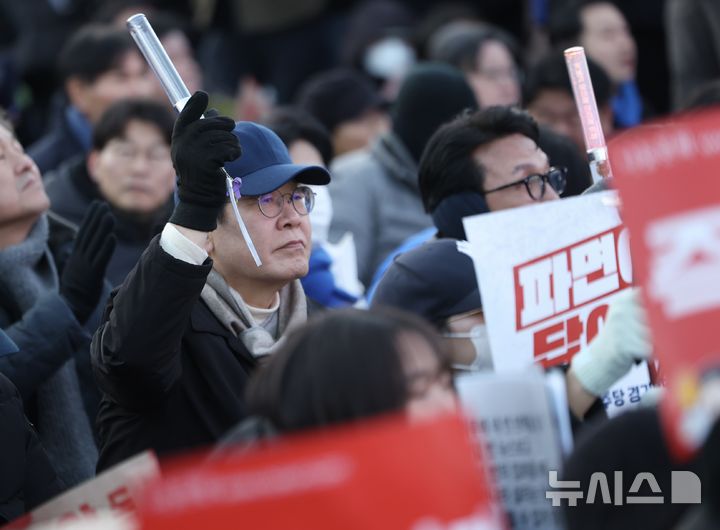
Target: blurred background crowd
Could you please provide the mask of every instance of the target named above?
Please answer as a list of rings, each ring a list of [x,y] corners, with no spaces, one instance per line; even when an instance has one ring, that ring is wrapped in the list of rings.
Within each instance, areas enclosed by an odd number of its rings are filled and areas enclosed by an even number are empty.
[[[87,480],[100,470],[148,447],[167,453],[219,441],[244,440],[401,409],[422,417],[429,408],[452,408],[452,371],[492,369],[480,298],[470,259],[455,246],[465,238],[461,217],[582,194],[592,185],[581,125],[562,51],[569,46],[584,46],[604,134],[608,139],[648,120],[720,101],[720,4],[711,0],[503,0],[450,1],[411,0],[0,0],[0,149],[13,174],[0,172],[0,324],[12,341],[0,342],[0,370],[15,386],[0,386],[0,421],[23,425],[14,441],[0,435],[0,447],[14,445],[31,459],[48,452],[33,469],[34,485],[10,486],[6,505],[0,476],[0,521],[9,520],[63,490]],[[210,107],[234,120],[260,123],[263,128],[234,128],[244,153],[236,170],[252,184],[253,143],[283,141],[282,163],[314,166],[315,176],[294,175],[251,196],[289,190],[277,203],[281,215],[286,194],[298,215],[309,215],[313,234],[308,273],[282,279],[266,305],[227,280],[241,295],[242,333],[262,329],[237,352],[224,326],[212,332],[212,317],[234,330],[206,298],[210,313],[199,318],[188,304],[186,318],[155,325],[164,307],[153,308],[152,294],[172,292],[151,263],[165,263],[166,253],[186,262],[178,270],[177,289],[200,277],[187,267],[204,267],[205,254],[168,245],[167,223],[212,233],[216,218],[178,222],[176,205],[209,191],[178,192],[177,175],[203,171],[177,156],[208,154],[173,128],[177,114],[125,28],[127,17],[144,12],[191,92],[207,91]],[[577,423],[603,411],[599,397],[650,349],[637,299],[621,301],[606,329],[637,349],[597,342],[610,362],[594,351],[580,353],[567,375],[570,408]],[[241,358],[240,367],[191,365],[223,391],[209,398],[174,364],[156,332],[175,325],[182,355],[194,359],[206,331]],[[498,193],[514,185],[488,171],[479,194],[468,162],[471,153],[488,168],[540,154],[528,163],[537,178],[514,195]],[[194,387],[165,410],[148,408],[158,387],[168,392],[178,379]],[[192,420],[166,412],[184,399],[207,406]],[[310,309],[341,308],[304,327],[288,325],[307,317],[303,289]],[[131,327],[127,308],[138,307],[153,326]],[[246,379],[270,352],[274,358],[244,392]],[[657,529],[680,519],[680,512],[659,512]],[[23,474],[9,450],[0,455],[0,465]],[[148,375],[137,368],[150,350],[158,356]],[[182,435],[165,441],[160,416]],[[118,296],[102,315],[110,290],[123,285]],[[167,295],[162,302],[179,309],[186,300]],[[210,274],[208,284],[223,298],[222,283]],[[492,157],[482,149],[508,140]],[[652,465],[666,466],[664,449]],[[286,190],[288,179],[308,185]],[[276,354],[276,346],[287,329],[289,336]],[[208,252],[220,266],[228,258]],[[658,429],[654,414],[645,430]],[[236,425],[250,415],[261,421]]]

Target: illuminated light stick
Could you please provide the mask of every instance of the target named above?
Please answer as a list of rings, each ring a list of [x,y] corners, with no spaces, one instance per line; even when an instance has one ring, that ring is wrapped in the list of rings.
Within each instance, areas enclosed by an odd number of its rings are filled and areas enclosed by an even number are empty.
[[[583,47],[578,46],[565,49],[564,54],[570,78],[576,104],[580,118],[589,162],[593,180],[595,182],[612,176],[607,147],[602,129],[593,88],[587,64],[585,52]]]
[[[179,112],[183,109],[191,95],[150,24],[144,14],[135,14],[127,19],[127,27],[132,37],[164,89],[173,107]],[[241,195],[236,191],[237,185],[233,187],[233,180],[224,168],[220,168],[226,179],[227,194],[230,198],[235,216],[243,237],[257,266],[261,267],[262,263],[249,233],[237,207],[237,201]]]

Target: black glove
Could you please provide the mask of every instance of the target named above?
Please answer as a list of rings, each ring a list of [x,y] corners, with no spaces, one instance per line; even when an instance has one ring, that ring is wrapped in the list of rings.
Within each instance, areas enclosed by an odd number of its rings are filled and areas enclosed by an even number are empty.
[[[179,178],[178,187],[178,203],[169,221],[175,224],[199,231],[209,232],[217,227],[217,216],[227,201],[225,177],[220,170],[226,162],[234,160],[240,156],[241,150],[238,139],[232,132],[235,126],[234,121],[227,117],[216,116],[200,119],[208,104],[208,97],[205,92],[197,91],[188,101],[176,121],[172,135],[171,154],[174,166]]]
[[[76,237],[73,250],[64,267],[60,281],[60,294],[68,303],[78,321],[84,324],[98,304],[102,290],[106,267],[113,253],[116,243],[116,238],[113,232],[115,221],[107,203],[94,201],[89,208],[82,222]]]

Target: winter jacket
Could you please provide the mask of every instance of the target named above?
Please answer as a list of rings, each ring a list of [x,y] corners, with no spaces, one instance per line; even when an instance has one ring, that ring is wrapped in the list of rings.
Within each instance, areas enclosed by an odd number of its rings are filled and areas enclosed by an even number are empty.
[[[98,472],[150,447],[161,455],[213,443],[246,416],[244,401],[245,384],[258,362],[241,341],[215,317],[200,296],[212,267],[211,259],[198,266],[176,259],[162,249],[157,236],[151,243],[121,287],[114,292],[91,346],[92,361],[96,380],[103,393],[97,424],[100,441]]]
[[[27,415],[35,425],[48,453],[54,460],[55,467],[63,481],[69,487],[91,478],[96,458],[96,449],[91,426],[100,397],[92,378],[89,355],[90,329],[94,329],[99,321],[99,309],[87,322],[85,328],[78,322],[67,303],[55,289],[49,289],[38,296],[31,308],[23,311],[13,295],[7,278],[0,277],[0,326],[20,348],[18,352],[0,357],[0,372],[12,381],[22,397]],[[46,245],[45,265],[60,275],[65,260],[70,252],[75,232],[68,224],[54,216],[48,215],[49,236],[39,243]],[[57,417],[64,414],[69,416],[65,421]],[[102,295],[99,306],[103,305]]]
[[[0,446],[0,509],[0,525],[11,521],[61,492],[65,488],[56,474],[45,451],[39,441],[37,435],[24,414],[22,400],[18,391],[6,377],[0,374]]]
[[[86,152],[89,147],[90,132],[90,126],[73,107],[66,107],[48,132],[27,149],[27,153],[35,162],[43,175],[57,168],[64,162]]]
[[[353,232],[357,253],[359,279],[366,287],[370,285],[374,273],[385,257],[408,237],[432,225],[432,219],[424,210],[419,191],[416,164],[400,140],[391,132],[380,138],[369,150],[350,153],[336,160],[331,170],[333,179],[329,186],[334,212],[329,235],[331,241],[336,241],[348,231]]]

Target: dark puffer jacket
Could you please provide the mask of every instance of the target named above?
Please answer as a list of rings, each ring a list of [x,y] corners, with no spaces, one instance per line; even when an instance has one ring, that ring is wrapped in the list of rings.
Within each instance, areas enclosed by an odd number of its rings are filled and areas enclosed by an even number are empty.
[[[19,392],[7,378],[0,373],[0,471],[0,525],[12,520],[58,494],[65,488],[57,476],[34,430],[24,414],[22,402]],[[0,357],[11,353],[17,348],[0,329]]]

